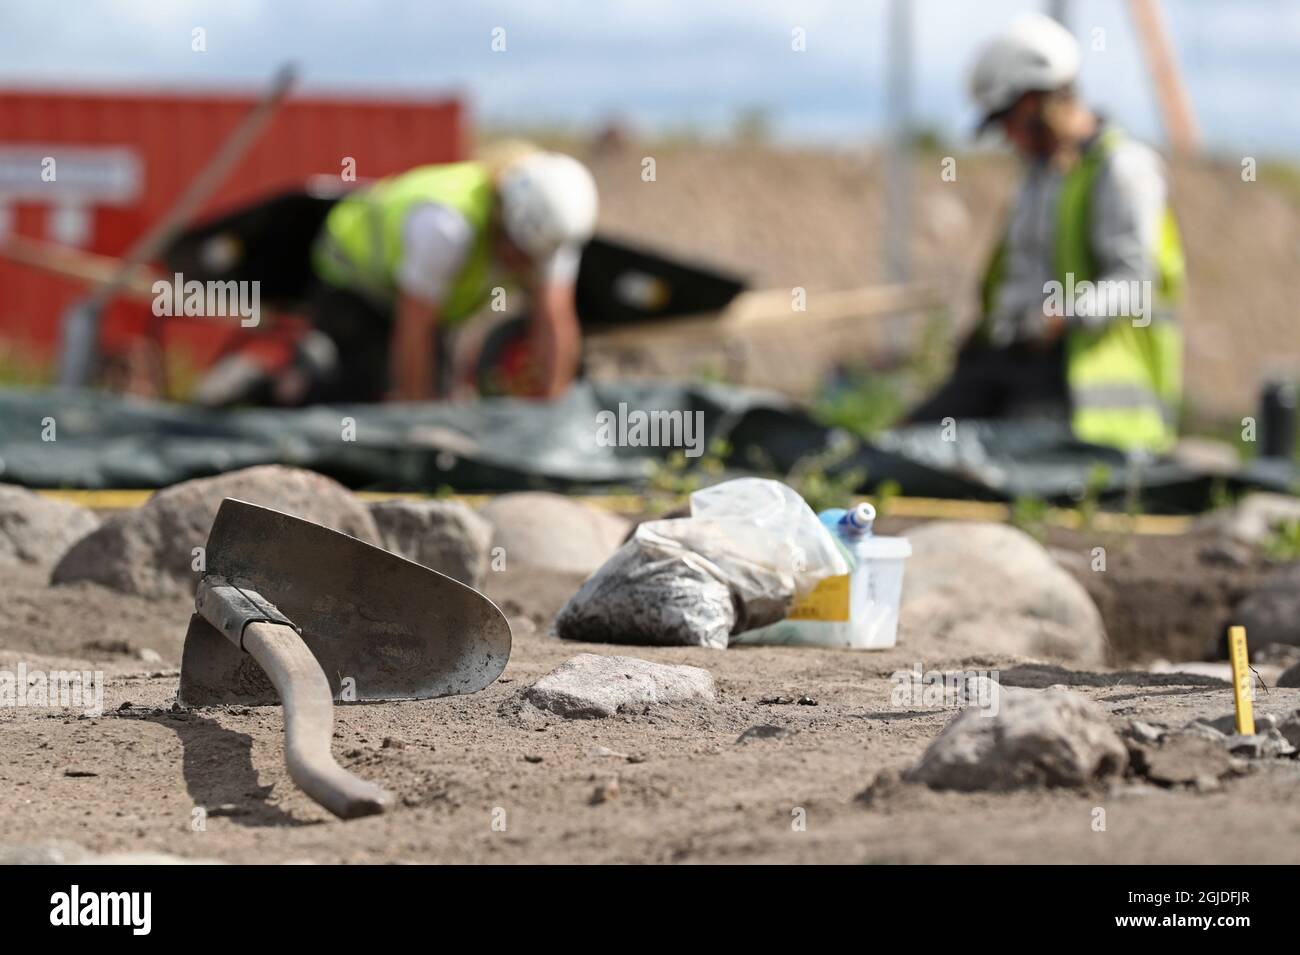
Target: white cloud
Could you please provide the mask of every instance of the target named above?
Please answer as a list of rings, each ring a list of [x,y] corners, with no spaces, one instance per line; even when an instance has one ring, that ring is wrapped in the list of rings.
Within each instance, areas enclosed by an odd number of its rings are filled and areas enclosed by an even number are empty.
[[[263,80],[286,58],[300,63],[305,85],[325,89],[466,90],[480,116],[588,124],[615,113],[648,123],[716,122],[749,105],[765,106],[785,131],[805,136],[861,136],[880,127],[883,111],[887,1],[883,0],[630,0],[606,4],[581,0],[445,0],[435,3],[400,0],[324,3],[314,0],[100,0],[76,6],[0,0],[0,82],[28,85],[246,86]],[[1281,148],[1300,149],[1294,102],[1300,67],[1292,54],[1300,37],[1300,5],[1282,0],[1169,0],[1164,4],[1202,126],[1211,140],[1226,144],[1245,136]],[[1033,0],[913,0],[917,120],[955,135],[964,135],[974,115],[965,99],[965,73],[977,46],[1020,11],[1044,7]],[[1071,0],[1070,25],[1086,44],[1095,26],[1106,30],[1106,52],[1088,54],[1081,83],[1087,96],[1145,136],[1159,135],[1155,105],[1123,0]],[[495,25],[507,28],[508,52],[495,55],[488,45]],[[190,51],[190,31],[197,25],[207,30],[208,53]],[[790,50],[791,29],[806,30],[807,52]]]

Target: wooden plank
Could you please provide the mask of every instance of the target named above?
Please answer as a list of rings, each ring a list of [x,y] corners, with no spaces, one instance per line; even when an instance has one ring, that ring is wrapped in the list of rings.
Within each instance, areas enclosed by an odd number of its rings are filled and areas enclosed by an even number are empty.
[[[807,292],[806,310],[798,311],[792,307],[792,292],[787,289],[773,289],[741,293],[723,312],[693,317],[639,323],[603,329],[591,329],[586,334],[589,340],[603,347],[635,347],[661,343],[682,343],[720,341],[740,335],[761,334],[769,330],[789,330],[793,327],[820,326],[855,320],[868,316],[927,309],[943,303],[938,290],[926,285],[882,285],[843,290]]]
[[[14,262],[22,264],[65,278],[90,285],[100,285],[114,280],[122,266],[123,260],[18,235],[11,235],[0,247],[0,256]],[[151,268],[141,265],[128,271],[120,290],[123,295],[139,301],[152,301],[155,296],[152,285],[160,276]]]

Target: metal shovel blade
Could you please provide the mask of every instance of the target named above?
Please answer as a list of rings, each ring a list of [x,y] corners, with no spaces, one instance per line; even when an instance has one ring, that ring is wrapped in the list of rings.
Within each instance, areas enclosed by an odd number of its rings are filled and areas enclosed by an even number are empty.
[[[320,664],[335,698],[356,701],[424,698],[473,693],[491,684],[504,669],[512,646],[509,626],[499,609],[485,596],[447,576],[339,532],[280,512],[229,498],[220,507],[207,541],[205,572],[261,594],[301,629],[302,639]],[[178,699],[182,705],[199,706],[226,703],[277,704],[278,696],[258,664],[199,615],[192,617],[184,646]]]

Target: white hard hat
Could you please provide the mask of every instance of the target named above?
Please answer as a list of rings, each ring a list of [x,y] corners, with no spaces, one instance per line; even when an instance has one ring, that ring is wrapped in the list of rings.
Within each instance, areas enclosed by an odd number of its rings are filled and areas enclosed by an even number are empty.
[[[1052,18],[1031,12],[1016,18],[1007,32],[990,41],[980,52],[971,74],[971,93],[982,113],[981,128],[998,115],[1008,109],[1025,93],[1053,91],[1072,83],[1078,75],[1081,63],[1081,53],[1078,43],[1068,30]]]
[[[539,152],[524,156],[510,163],[497,179],[504,228],[510,239],[526,254],[539,260],[552,255],[562,248],[581,245],[591,238],[595,228],[597,208],[597,190],[592,176],[583,164],[566,155],[550,152]]]

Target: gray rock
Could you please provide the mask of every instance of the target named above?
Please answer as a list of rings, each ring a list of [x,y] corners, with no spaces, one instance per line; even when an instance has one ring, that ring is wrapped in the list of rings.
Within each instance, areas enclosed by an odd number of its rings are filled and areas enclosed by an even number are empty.
[[[1248,758],[1271,758],[1289,756],[1296,752],[1296,746],[1282,726],[1290,730],[1287,720],[1296,720],[1295,735],[1300,738],[1300,720],[1295,713],[1281,721],[1275,714],[1261,713],[1254,716],[1255,734],[1245,735],[1236,733],[1235,713],[1228,713],[1215,718],[1200,718],[1188,724],[1180,735],[1194,735],[1212,742],[1231,753]]]
[[[1290,667],[1279,676],[1276,686],[1286,688],[1295,688],[1300,687],[1300,662]]]
[[[995,717],[973,707],[960,712],[930,745],[917,763],[906,775],[908,781],[921,782],[935,789],[1003,791],[1039,785],[1081,787],[1120,776],[1129,762],[1127,750],[1098,707],[1070,690],[1049,690],[1005,696]]]
[[[1096,664],[1104,662],[1107,640],[1100,612],[1083,587],[1028,534],[1004,524],[968,522],[936,522],[906,531],[914,551],[906,566],[899,641],[910,650],[940,656],[971,654],[1000,654],[1053,658]]]
[[[1137,720],[1130,720],[1125,729],[1125,735],[1141,743],[1154,745],[1159,743],[1166,731],[1162,728],[1146,722]]]
[[[77,844],[64,841],[52,841],[38,844],[0,844],[0,865],[60,865],[67,864],[90,865],[167,865],[222,864],[219,860],[207,858],[188,858],[157,851],[115,852],[103,854],[97,854]]]
[[[1300,750],[1300,710],[1296,710],[1280,721],[1277,726],[1277,731],[1293,746]]]
[[[1179,732],[1180,735],[1192,735],[1213,743],[1222,747],[1226,744],[1228,734],[1221,732],[1210,724],[1202,722],[1192,722]]]
[[[1297,750],[1279,730],[1273,727],[1261,730],[1257,726],[1257,733],[1249,735],[1234,734],[1228,737],[1226,743],[1228,750],[1235,755],[1253,759],[1264,759],[1294,756]]]
[[[1300,647],[1300,562],[1283,566],[1267,577],[1257,589],[1238,604],[1233,613],[1232,622],[1246,627],[1251,645],[1280,644]]]
[[[736,744],[745,744],[755,740],[766,739],[777,739],[789,737],[793,732],[786,728],[771,724],[759,724],[745,729],[736,740]]]
[[[1188,730],[1197,725],[1202,725],[1210,727],[1224,736],[1231,736],[1236,734],[1236,720],[1235,713],[1231,712],[1215,718],[1199,718],[1189,725]],[[1255,727],[1257,732],[1265,732],[1276,727],[1277,723],[1276,717],[1271,714],[1259,713],[1254,716]]]
[[[368,508],[377,525],[386,549],[453,578],[477,589],[482,587],[488,570],[492,528],[488,521],[460,502],[431,500],[391,500],[371,503]]]
[[[116,514],[71,547],[52,571],[52,584],[90,581],[121,592],[154,598],[192,594],[198,575],[194,569],[194,548],[204,546],[221,500],[231,497],[266,506],[336,529],[372,544],[380,544],[379,530],[366,507],[340,484],[315,472],[279,466],[259,466],[208,478],[190,480],[156,492],[143,506]]]
[[[1232,507],[1214,511],[1198,519],[1195,525],[1198,529],[1212,530],[1252,544],[1257,544],[1265,540],[1283,523],[1289,521],[1300,521],[1300,497],[1268,492],[1256,492],[1248,495]]]
[[[1159,747],[1144,748],[1140,754],[1134,753],[1133,765],[1135,770],[1150,781],[1163,786],[1190,785],[1204,786],[1236,771],[1237,764],[1223,744],[1197,732],[1174,732],[1166,735]]]
[[[22,563],[52,567],[67,549],[78,540],[96,529],[100,523],[99,518],[89,509],[67,502],[51,499],[14,485],[0,484],[0,567]]]
[[[598,718],[612,716],[623,708],[656,704],[715,700],[716,692],[712,676],[707,670],[693,666],[660,664],[635,658],[584,653],[570,659],[537,681],[525,691],[524,698],[535,707],[569,718]]]
[[[530,566],[586,574],[592,573],[620,548],[631,523],[622,517],[558,494],[543,492],[521,492],[501,495],[483,505],[479,513],[492,524],[492,548],[502,547],[507,573],[512,566]]]

